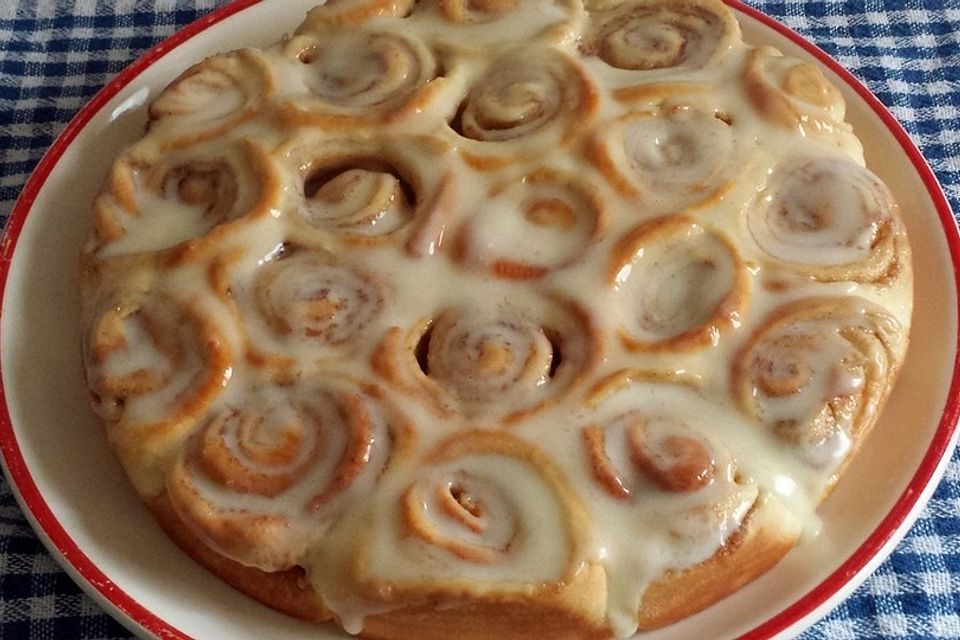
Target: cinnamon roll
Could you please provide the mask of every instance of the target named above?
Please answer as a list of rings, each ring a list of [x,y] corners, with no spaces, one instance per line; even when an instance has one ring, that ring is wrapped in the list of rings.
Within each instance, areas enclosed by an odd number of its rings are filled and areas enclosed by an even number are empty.
[[[183,146],[224,136],[242,124],[255,118],[261,106],[274,95],[275,81],[271,67],[263,53],[254,49],[244,49],[211,57],[186,70],[151,103],[149,108],[150,130],[169,139],[174,146]]]
[[[544,47],[530,47],[517,50],[493,62],[482,77],[473,86],[462,104],[452,125],[455,131],[463,137],[461,153],[471,166],[484,170],[497,168],[506,164],[537,157],[546,151],[568,146],[578,132],[591,121],[598,108],[598,96],[595,86],[583,67],[571,57],[554,48]]]
[[[381,278],[340,263],[331,254],[287,246],[282,246],[266,258],[259,256],[227,255],[216,266],[216,289],[225,302],[231,304],[245,332],[247,360],[253,365],[286,368],[310,361],[348,357],[365,348],[366,343],[374,337],[372,330],[385,307],[387,295]]]
[[[397,615],[367,617],[363,632],[376,635],[395,628],[426,599],[444,604],[438,609],[448,611],[433,623],[433,630],[445,629],[455,636],[466,618],[478,615],[477,609],[525,618],[549,611],[566,623],[572,618],[589,627],[597,627],[602,616],[589,592],[600,576],[596,565],[582,566],[578,559],[588,534],[584,510],[557,468],[533,446],[503,432],[468,431],[442,442],[428,453],[415,473],[396,477],[373,512],[373,523],[358,548],[355,572],[363,592],[400,607]],[[556,627],[558,620],[543,623],[548,630]]]
[[[460,306],[447,309],[434,320],[421,323],[406,331],[398,327],[391,329],[378,347],[373,360],[375,370],[411,396],[419,399],[442,415],[461,415],[467,418],[510,423],[525,419],[555,401],[589,373],[598,357],[600,348],[590,316],[575,301],[544,298],[536,301],[503,300],[486,308]]]
[[[724,332],[740,326],[743,309],[748,302],[748,276],[746,267],[732,243],[721,231],[712,229],[685,216],[667,216],[643,224],[626,235],[616,246],[608,272],[620,325],[620,338],[627,350],[642,351],[671,349],[682,350],[716,345]]]
[[[602,492],[597,500],[606,501],[602,513],[610,529],[643,532],[644,542],[612,546],[605,566],[611,582],[633,586],[626,588],[610,617],[619,635],[663,624],[655,595],[636,588],[635,572],[647,571],[660,577],[682,568],[689,572],[709,572],[709,564],[721,548],[733,553],[753,511],[766,508],[757,485],[741,472],[733,453],[717,440],[715,423],[723,420],[722,416],[708,413],[711,409],[696,379],[686,374],[639,370],[620,370],[600,380],[588,395],[589,419],[581,431],[584,456],[591,478]],[[681,606],[688,613],[701,608],[695,593],[678,597],[689,600]],[[666,558],[651,556],[650,539],[669,549]],[[701,577],[702,588],[723,589],[710,578]],[[764,567],[776,561],[785,549],[763,560]],[[740,575],[741,580],[750,580],[759,573]]]
[[[411,117],[424,110],[440,93],[445,83],[439,64],[430,48],[415,36],[401,31],[371,29],[336,31],[315,36],[298,36],[287,45],[288,55],[301,63],[300,79],[305,92],[287,97],[280,105],[280,114],[284,121],[297,126],[317,126],[336,131],[351,128],[386,124]]]
[[[575,176],[547,169],[540,169],[517,180],[495,185],[489,190],[489,197],[470,218],[460,233],[458,252],[463,262],[488,270],[499,278],[523,280],[542,277],[555,269],[560,269],[582,259],[592,244],[601,237],[606,219],[605,205],[597,189]]]
[[[183,523],[215,550],[228,558],[269,572],[293,567],[309,544],[319,539],[341,509],[347,508],[349,494],[368,494],[396,455],[401,455],[407,437],[405,420],[382,403],[377,388],[354,385],[341,380],[305,382],[278,388],[256,385],[209,417],[187,444],[171,468],[166,485],[173,508]]]
[[[148,145],[136,147],[114,164],[108,181],[94,202],[94,238],[85,248],[88,253],[105,256],[159,251],[180,245],[197,243],[218,229],[226,229],[236,223],[265,217],[280,198],[280,181],[270,160],[258,144],[247,142],[226,146],[196,148],[168,155]]]
[[[615,417],[607,426],[591,425],[582,431],[594,477],[610,495],[618,499],[629,499],[632,494],[639,492],[637,487],[641,481],[667,492],[693,492],[713,482],[717,471],[711,447],[698,435],[688,427],[671,419],[658,416],[646,417],[632,412]],[[619,466],[610,458],[625,450],[628,458]]]
[[[108,436],[138,487],[148,486],[156,481],[151,460],[169,455],[223,390],[233,371],[232,354],[214,319],[197,302],[158,292],[128,292],[109,296],[93,309],[83,343],[84,365],[93,408],[108,426]]]
[[[314,144],[300,144],[283,152],[287,161],[297,172],[289,191],[296,193],[295,212],[289,219],[299,235],[312,238],[322,247],[337,241],[352,246],[369,246],[392,242],[403,242],[411,256],[433,255],[439,249],[453,206],[451,200],[454,194],[453,176],[442,165],[449,156],[449,146],[434,137],[397,136],[377,140],[361,138],[323,139]]]
[[[567,539],[560,542],[551,563],[529,558],[526,568],[515,561],[536,549],[537,513],[535,502],[545,498],[553,503],[544,509],[552,518],[573,519],[579,518],[578,508],[550,463],[522,441],[500,433],[477,431],[449,440],[428,456],[421,472],[405,489],[397,503],[401,532],[411,542],[409,552],[419,561],[428,561],[432,557],[454,558],[465,563],[489,567],[496,564],[503,580],[537,582],[547,579],[559,579],[571,570],[564,566],[579,536],[569,525],[556,528],[566,533]],[[509,473],[496,473],[493,466],[517,467]],[[512,478],[527,491],[519,491],[513,482],[506,484],[499,478]],[[440,562],[437,567],[442,573],[446,567]],[[536,571],[535,575],[523,575],[530,570]]]
[[[885,310],[867,301],[853,297],[804,299],[788,304],[771,313],[740,351],[734,362],[732,388],[741,409],[754,421],[794,448],[798,457],[807,464],[836,474],[875,423],[880,405],[889,393],[896,376],[905,346],[900,323]]]
[[[803,275],[822,281],[880,282],[893,280],[909,259],[909,246],[899,218],[898,208],[889,190],[872,172],[848,158],[820,158],[788,161],[776,166],[768,184],[748,213],[749,228],[758,245],[772,259]]]
[[[592,139],[588,148],[588,156],[611,186],[626,198],[638,198],[658,210],[673,210],[714,205],[730,188],[736,180],[738,161],[731,162],[731,157],[743,156],[743,151],[737,148],[737,137],[733,127],[720,112],[711,112],[683,104],[652,110],[634,111],[602,126]]]
[[[814,64],[783,56],[779,51],[769,47],[759,47],[748,53],[743,66],[741,82],[749,103],[763,119],[779,127],[797,129],[803,134],[837,136],[847,145],[851,127],[844,122],[846,106],[842,95],[839,91]],[[859,147],[855,142],[849,142],[850,146]]]
[[[622,3],[605,3],[608,7],[591,15],[594,22],[581,46],[585,54],[597,56],[608,64],[619,69],[638,71],[677,69],[698,69],[714,63],[730,51],[740,38],[739,25],[725,6],[717,0],[629,0]]]

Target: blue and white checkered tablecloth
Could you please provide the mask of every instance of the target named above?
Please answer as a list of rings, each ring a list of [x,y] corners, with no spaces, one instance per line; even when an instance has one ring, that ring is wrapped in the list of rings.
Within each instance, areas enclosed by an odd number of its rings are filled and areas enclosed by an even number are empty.
[[[5,223],[19,191],[42,154],[81,106],[112,77],[152,45],[226,0],[0,0],[0,222]],[[960,211],[960,0],[747,0],[815,42],[864,80],[905,126],[933,166],[955,211]],[[955,455],[944,480],[919,520],[890,558],[844,603],[802,636],[803,640],[870,638],[960,638],[960,455]],[[20,512],[5,481],[0,478],[0,639],[53,638],[130,638],[130,634],[87,598],[46,552]]]

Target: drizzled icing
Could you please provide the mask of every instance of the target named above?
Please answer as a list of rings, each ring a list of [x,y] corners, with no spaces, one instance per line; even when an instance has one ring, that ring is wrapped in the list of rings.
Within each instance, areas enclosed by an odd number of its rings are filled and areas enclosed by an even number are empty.
[[[732,185],[737,170],[749,151],[736,146],[732,126],[723,120],[725,114],[705,112],[685,104],[652,110],[639,104],[628,113],[607,124],[592,141],[590,157],[614,188],[626,197],[640,200],[650,205],[678,210],[715,203]]]
[[[321,537],[349,494],[366,493],[390,458],[401,450],[406,440],[402,418],[389,414],[377,399],[358,386],[346,384],[342,379],[332,383],[321,379],[278,388],[255,386],[211,416],[184,446],[166,480],[171,499],[184,523],[225,555],[242,563],[270,571],[294,566],[314,541]]]
[[[268,63],[259,51],[246,49],[211,59],[186,71],[160,96],[150,105],[151,131],[185,145],[201,140],[214,138],[245,121],[256,117],[260,101],[269,98],[274,90]]]
[[[748,298],[746,269],[736,251],[726,238],[683,216],[667,216],[640,226],[618,244],[609,270],[614,299],[621,322],[621,340],[631,350],[685,348],[716,344],[722,331],[739,326],[741,310]]]
[[[599,239],[607,221],[603,201],[594,187],[575,176],[549,171],[538,171],[512,182],[497,184],[490,190],[490,200],[480,203],[457,239],[462,257],[466,263],[487,269],[498,277],[518,279],[538,278],[551,271],[562,268],[580,259],[592,243]],[[532,235],[548,238],[546,242],[532,246],[524,240]]]
[[[279,250],[268,255],[266,262],[260,269],[256,265],[266,257],[229,251],[214,263],[215,277],[214,285],[221,299],[231,306],[245,335],[246,357],[260,365],[286,366],[303,357],[322,358],[350,354],[356,343],[370,338],[366,329],[377,321],[389,295],[380,283],[361,271],[336,261],[329,253],[282,245]],[[244,276],[253,268],[258,274],[251,281]]]
[[[829,158],[800,160],[778,167],[749,214],[749,227],[758,245],[773,257],[819,279],[860,279],[881,278],[897,268],[900,254],[895,244],[903,241],[893,229],[897,226],[895,202],[886,186],[866,168],[847,159]]]
[[[192,67],[152,103],[149,133],[120,157],[94,206],[95,232],[83,255],[84,357],[92,401],[136,488],[148,501],[165,494],[185,527],[220,555],[270,571],[302,566],[309,586],[344,629],[355,634],[432,601],[440,628],[461,604],[550,613],[551,632],[629,635],[674,619],[651,603],[651,592],[750,541],[757,520],[792,544],[800,527],[815,536],[817,507],[875,422],[905,353],[912,301],[909,249],[891,193],[866,167],[837,91],[815,67],[742,42],[733,15],[716,0],[589,2],[570,0],[339,0],[314,10],[297,33],[270,49],[222,54]]]
[[[733,384],[744,410],[783,440],[797,446],[811,465],[835,471],[849,450],[853,439],[867,417],[875,414],[887,380],[899,329],[896,320],[883,309],[854,297],[811,299],[778,308],[745,347],[735,362]]]
[[[111,189],[98,197],[94,205],[97,240],[106,245],[101,253],[109,255],[138,253],[165,249],[205,235],[215,228],[238,219],[264,215],[275,202],[277,185],[265,171],[266,158],[254,143],[241,142],[225,147],[202,145],[188,153],[163,154],[150,146],[133,147],[115,163],[110,176]]]
[[[430,453],[411,478],[399,483],[399,497],[386,484],[369,534],[372,540],[367,556],[357,560],[363,580],[389,581],[396,588],[423,580],[462,582],[464,565],[471,567],[471,573],[480,583],[507,584],[522,589],[531,582],[561,582],[575,569],[576,548],[584,536],[572,529],[582,515],[580,505],[570,499],[556,471],[525,444],[503,433],[477,432],[473,441],[441,443],[439,450]],[[383,562],[390,549],[400,547],[392,562]],[[395,519],[401,520],[399,530],[388,523]]]
[[[369,111],[373,108],[385,109],[408,100],[411,94],[435,76],[435,64],[429,51],[418,41],[393,32],[379,32],[347,31],[330,35],[314,48],[301,52],[300,59],[306,66],[307,70],[303,77],[307,92],[317,97],[317,103],[326,108],[348,114]]]

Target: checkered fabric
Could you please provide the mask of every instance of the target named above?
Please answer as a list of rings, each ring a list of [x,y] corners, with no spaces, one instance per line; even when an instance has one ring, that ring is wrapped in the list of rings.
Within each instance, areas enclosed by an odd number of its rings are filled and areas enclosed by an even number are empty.
[[[0,0],[0,223],[5,223],[20,189],[45,150],[81,106],[114,75],[152,45],[226,0]],[[933,166],[956,211],[960,211],[960,0],[753,0],[749,3],[813,40],[864,81],[905,126]],[[960,638],[960,456],[955,456],[945,478],[912,531],[891,556],[850,598],[802,636],[803,640],[881,638]],[[128,638],[132,637],[86,597],[46,553],[20,512],[5,481],[0,478],[0,639]]]

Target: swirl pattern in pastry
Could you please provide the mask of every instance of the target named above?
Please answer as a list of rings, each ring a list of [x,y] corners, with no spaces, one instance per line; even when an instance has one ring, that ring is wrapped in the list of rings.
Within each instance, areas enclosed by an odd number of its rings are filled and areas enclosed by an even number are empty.
[[[524,615],[526,598],[520,594],[534,594],[557,609],[557,618],[540,626],[551,631],[574,620],[589,627],[596,614],[596,603],[588,594],[600,575],[595,566],[581,566],[580,559],[585,540],[583,527],[584,509],[551,461],[524,441],[503,432],[467,431],[440,444],[426,456],[416,474],[393,478],[358,549],[355,571],[361,589],[376,599],[416,602],[426,599],[451,599],[494,606],[505,615]],[[453,631],[464,616],[471,617],[470,608],[455,607],[437,626]],[[368,619],[367,630],[396,626],[375,616]]]
[[[545,298],[537,304],[516,300],[503,300],[498,304],[475,308],[459,306],[446,309],[435,319],[421,323],[406,334],[398,328],[389,330],[374,356],[374,367],[379,373],[412,396],[420,399],[442,415],[459,414],[469,419],[511,422],[522,420],[541,410],[589,373],[598,358],[600,349],[591,317],[575,301]]]
[[[253,49],[243,50],[211,57],[187,70],[152,102],[149,107],[150,129],[171,139],[170,144],[182,146],[222,136],[228,131],[256,117],[262,103],[272,97],[275,89],[273,73],[269,64],[261,52]]]
[[[669,568],[693,567],[712,558],[717,548],[726,546],[754,507],[760,495],[757,486],[739,471],[734,453],[718,441],[710,426],[721,419],[705,400],[698,381],[687,373],[627,369],[605,376],[594,385],[587,396],[588,420],[581,430],[584,459],[593,482],[601,489],[602,513],[612,531],[630,531],[646,540],[656,540],[676,565]],[[658,626],[654,607],[644,607],[644,593],[632,584],[636,573],[650,570],[645,543],[622,546],[604,562],[611,584],[619,584],[619,595],[614,597],[610,619],[615,628],[622,624],[625,630]],[[716,588],[706,579],[701,579],[702,589]]]
[[[889,190],[871,171],[848,159],[834,158],[818,158],[786,162],[776,167],[768,185],[760,194],[757,203],[750,209],[748,221],[753,238],[770,257],[805,275],[824,281],[852,280],[859,282],[883,281],[896,276],[899,269],[909,258],[909,248],[901,231],[896,204]]]
[[[113,422],[123,420],[128,412],[138,421],[147,418],[165,423],[176,422],[200,412],[210,401],[227,374],[229,358],[215,325],[195,306],[168,296],[136,294],[120,295],[103,306],[92,322],[84,344],[84,352],[94,404],[101,416]],[[141,410],[138,403],[149,404],[149,408]]]
[[[682,350],[716,345],[723,333],[740,326],[743,310],[748,302],[749,288],[747,270],[736,249],[725,235],[685,216],[667,216],[643,224],[626,235],[616,246],[609,271],[618,318],[621,324],[620,338],[626,348],[637,351],[669,349]]]
[[[736,160],[732,163],[731,158],[743,154],[736,147],[737,138],[732,126],[720,114],[685,105],[677,105],[661,109],[633,111],[603,126],[591,141],[588,155],[612,187],[625,197],[638,198],[658,209],[676,210],[683,207],[704,206],[716,203],[735,181]]]
[[[806,464],[836,472],[848,460],[856,443],[861,442],[876,420],[879,402],[887,395],[898,370],[897,354],[901,347],[902,333],[898,321],[883,309],[864,300],[851,297],[800,300],[786,305],[771,314],[737,355],[733,371],[733,391],[743,411],[755,421],[798,450]]]
[[[579,63],[557,49],[544,47],[520,48],[493,62],[482,77],[474,84],[458,112],[452,127],[465,139],[462,152],[468,163],[478,168],[493,168],[534,156],[548,149],[569,145],[577,130],[592,119],[598,107],[598,97],[593,82]]]
[[[846,107],[844,99],[838,90],[815,65],[784,56],[774,49],[767,47],[760,47],[753,50],[746,56],[741,79],[748,101],[764,119],[776,126],[795,129],[804,134],[838,136],[838,143],[858,147],[858,143],[850,140],[850,126],[844,122]]]
[[[391,242],[403,242],[412,256],[432,255],[438,250],[452,211],[453,177],[446,171],[438,171],[448,154],[449,147],[437,138],[397,136],[373,141],[360,137],[317,140],[316,144],[301,144],[284,151],[287,163],[297,168],[296,181],[288,188],[297,192],[296,213],[292,218],[300,235],[313,238],[320,246],[327,246],[336,240],[349,245],[368,246]]]
[[[224,338],[214,321],[198,303],[167,294],[128,292],[108,296],[93,311],[83,343],[83,354],[92,406],[108,425],[108,437],[121,454],[132,478],[141,490],[157,482],[154,458],[168,455],[222,392],[232,373],[232,356]]]
[[[578,536],[566,525],[567,540],[558,544],[551,542],[550,547],[559,546],[559,552],[547,562],[531,561],[523,568],[512,559],[532,553],[538,545],[535,537],[537,517],[534,502],[542,497],[555,503],[547,509],[556,519],[569,518],[578,510],[576,504],[563,504],[571,499],[548,463],[518,441],[499,434],[475,432],[440,446],[418,477],[406,488],[397,506],[401,512],[401,527],[422,557],[451,556],[463,562],[481,565],[498,565],[499,579],[534,582],[547,579],[560,580],[569,570],[562,566],[569,557]],[[522,495],[501,479],[519,475],[534,477],[530,494]],[[492,472],[493,464],[519,467],[515,472],[503,474]],[[532,569],[535,575],[523,575]],[[443,572],[443,562],[437,567]]]
[[[167,487],[174,509],[186,525],[220,553],[246,565],[272,572],[294,566],[309,544],[321,536],[344,504],[344,496],[351,492],[369,492],[381,472],[402,452],[407,437],[405,421],[380,401],[377,388],[353,385],[340,378],[337,382],[314,381],[279,387],[254,387],[210,417],[182,451],[167,478]]]
[[[334,130],[387,123],[403,119],[422,111],[441,89],[444,84],[436,58],[427,46],[415,36],[397,31],[380,31],[372,29],[340,30],[316,36],[299,36],[286,45],[290,55],[303,65],[302,82],[307,94],[290,96],[280,107],[282,117],[294,125],[318,126]]]
[[[251,142],[223,147],[202,147],[168,155],[148,145],[136,147],[115,163],[106,188],[94,203],[94,238],[86,250],[107,256],[156,251],[199,240],[218,227],[226,227],[234,221],[249,220],[265,216],[279,198],[279,178],[260,147]]]
[[[582,46],[586,53],[597,55],[606,63],[619,69],[638,71],[681,68],[698,69],[712,63],[732,49],[740,34],[739,26],[727,9],[712,1],[671,0],[657,2],[650,0],[629,0],[621,4],[609,3],[610,8],[592,15],[595,25]]]
[[[685,492],[694,491],[712,482],[716,471],[716,464],[710,447],[686,426],[666,418],[630,413],[615,417],[606,428],[594,424],[584,429],[583,436],[594,475],[608,493],[618,498],[627,499],[635,490],[636,479],[626,477],[623,473],[638,473],[646,481],[666,491]],[[618,468],[611,458],[625,451],[628,457]]]
[[[268,257],[245,256],[235,251],[216,265],[216,288],[226,303],[231,304],[245,332],[247,358],[252,363],[284,368],[311,361],[345,356],[363,350],[366,342],[372,339],[371,327],[383,311],[387,296],[384,284],[376,277],[341,263],[328,253],[294,247],[282,246]],[[250,282],[244,277],[249,269],[256,272]],[[259,263],[256,267],[246,264],[252,261]]]

